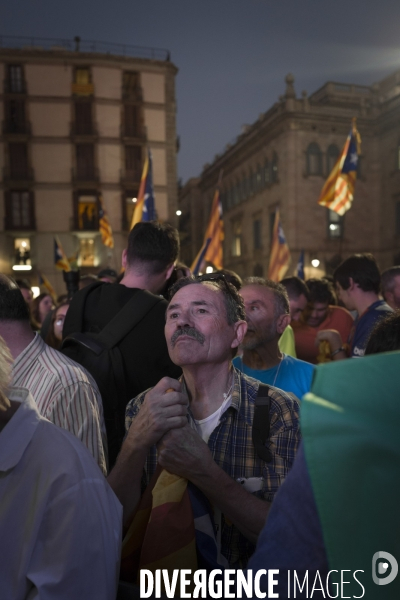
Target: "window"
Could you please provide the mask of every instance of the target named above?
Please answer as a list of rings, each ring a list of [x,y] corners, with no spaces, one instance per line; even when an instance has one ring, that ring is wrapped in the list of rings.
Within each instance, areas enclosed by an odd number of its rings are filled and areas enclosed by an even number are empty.
[[[25,104],[24,100],[17,99],[13,99],[5,102],[5,118],[6,116],[5,129],[6,133],[25,133],[26,131],[25,108]]]
[[[89,135],[93,133],[92,120],[92,105],[90,101],[75,101],[75,135]]]
[[[8,91],[11,93],[23,93],[24,89],[23,70],[21,65],[9,65],[8,70]]]
[[[129,231],[132,220],[133,214],[137,200],[138,190],[130,190],[124,192],[123,197],[123,229]]]
[[[26,143],[9,143],[9,157],[10,175],[11,179],[17,179],[24,180],[28,179],[29,175],[28,162],[28,151]]]
[[[271,178],[270,177],[270,169],[269,162],[267,159],[264,164],[263,175],[263,186],[267,186],[270,182]]]
[[[97,195],[90,195],[78,194],[78,205],[77,209],[78,217],[78,230],[84,231],[87,230],[91,231],[98,229],[98,216]]]
[[[35,228],[33,198],[31,192],[27,190],[15,190],[6,193],[6,228],[9,229],[31,230]]]
[[[254,250],[258,250],[262,248],[262,222],[260,218],[258,218],[253,221],[253,232]]]
[[[91,82],[90,69],[86,67],[79,67],[75,69],[74,78],[74,82],[72,85],[72,93],[78,96],[88,96],[94,94],[94,87]]]
[[[344,216],[340,216],[339,214],[334,211],[328,209],[328,237],[331,239],[339,239],[343,237],[343,228]]]
[[[322,154],[319,147],[317,143],[312,143],[308,146],[307,153],[307,171],[308,175],[322,175]]]
[[[90,83],[90,73],[88,68],[77,68],[75,71],[75,83],[78,85],[86,85]]]
[[[237,257],[241,256],[242,251],[241,242],[242,226],[240,221],[234,221],[233,224],[232,229],[233,233],[232,242],[232,256]]]
[[[327,150],[327,173],[330,174],[334,167],[336,163],[340,153],[338,147],[334,145],[330,145]]]
[[[94,152],[94,144],[76,144],[76,175],[78,180],[85,181],[90,181],[95,179]]]
[[[128,104],[124,106],[124,135],[130,137],[140,137],[141,131],[140,111],[138,105],[130,105]]]
[[[95,266],[95,256],[94,247],[95,249],[94,239],[90,238],[80,239],[79,258],[80,266],[87,267],[91,267]]]
[[[245,176],[244,176],[241,183],[241,200],[244,201],[246,200],[248,195],[248,191],[247,180]]]
[[[274,153],[271,165],[271,179],[273,183],[276,183],[278,180],[278,158],[276,153]]]
[[[127,71],[123,73],[123,93],[125,97],[129,97],[131,100],[142,101],[142,92],[140,84],[140,73],[131,71]]]
[[[252,171],[251,170],[249,175],[248,182],[248,186],[249,194],[250,196],[254,194],[255,192],[254,180],[254,176]]]
[[[14,240],[15,258],[15,265],[31,265],[30,244],[30,238],[17,238]]]
[[[257,192],[261,190],[263,186],[262,181],[262,170],[260,165],[259,164],[257,168],[256,179],[256,188]]]
[[[135,181],[140,181],[141,175],[142,165],[141,154],[142,156],[141,146],[125,146],[125,172],[126,178]]]

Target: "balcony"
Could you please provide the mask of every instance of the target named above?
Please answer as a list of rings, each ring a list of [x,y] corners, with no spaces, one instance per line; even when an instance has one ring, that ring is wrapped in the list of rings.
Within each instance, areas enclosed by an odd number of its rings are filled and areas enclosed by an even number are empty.
[[[132,87],[124,87],[122,92],[122,96],[124,101],[138,102],[139,103],[143,102],[143,91],[141,86],[140,85],[136,85]]]
[[[134,125],[126,123],[122,123],[120,126],[120,136],[124,139],[128,138],[133,141],[137,140],[138,141],[145,141],[147,138],[147,128],[143,125]]]
[[[139,188],[141,177],[141,169],[125,169],[120,171],[120,181],[121,185],[125,186],[129,186],[135,188]]]
[[[17,183],[21,182],[25,183],[34,182],[34,171],[31,167],[16,166],[10,167],[3,167],[3,181],[8,183],[12,182]]]
[[[98,183],[100,179],[99,175],[99,171],[97,168],[90,166],[84,166],[72,169],[72,182],[81,184],[83,183],[89,184]]]
[[[98,137],[98,132],[97,125],[92,122],[74,122],[70,124],[70,133],[71,137],[89,136],[94,137]]]
[[[22,135],[31,135],[31,125],[29,122],[25,121],[5,120],[7,121],[3,121],[2,132],[6,135],[15,135],[13,134]]]
[[[18,96],[27,94],[27,89],[26,82],[24,81],[12,82],[8,79],[4,79],[4,94],[14,94],[18,95]]]

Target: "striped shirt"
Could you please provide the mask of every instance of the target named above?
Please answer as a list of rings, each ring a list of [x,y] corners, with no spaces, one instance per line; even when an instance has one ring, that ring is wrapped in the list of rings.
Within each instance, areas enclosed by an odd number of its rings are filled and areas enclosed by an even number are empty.
[[[243,374],[234,368],[234,380],[231,405],[221,417],[219,423],[209,437],[208,444],[217,465],[234,479],[262,478],[262,488],[252,494],[262,499],[271,502],[292,466],[300,442],[299,403],[296,397],[277,388],[270,387],[270,432],[266,447],[271,451],[272,459],[269,463],[263,462],[256,453],[252,440],[252,427],[256,398],[260,382]],[[236,527],[222,518],[221,550],[231,566],[238,568],[244,568],[255,547],[242,535]],[[126,417],[126,429],[128,430],[143,402],[148,389],[127,404]],[[157,449],[153,447],[147,456],[143,481],[146,486],[156,468],[157,460]],[[197,428],[189,407],[188,419],[190,426]]]
[[[95,459],[103,473],[107,475],[107,440],[103,412],[102,399],[96,383],[90,374],[81,366],[46,344],[37,333],[33,340],[19,355],[14,361],[12,375],[12,386],[28,388],[36,402],[40,414],[56,425],[69,431],[83,442]]]

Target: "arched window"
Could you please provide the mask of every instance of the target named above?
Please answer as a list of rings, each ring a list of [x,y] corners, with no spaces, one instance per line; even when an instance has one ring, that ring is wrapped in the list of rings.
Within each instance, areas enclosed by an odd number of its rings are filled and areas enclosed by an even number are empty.
[[[339,149],[335,144],[334,146],[333,144],[328,147],[327,152],[327,173],[330,174],[334,167],[338,158],[340,153]]]
[[[307,153],[307,171],[308,175],[322,175],[322,154],[318,144],[312,143],[308,146]]]
[[[274,153],[271,165],[271,181],[274,183],[278,181],[278,158],[276,153]]]

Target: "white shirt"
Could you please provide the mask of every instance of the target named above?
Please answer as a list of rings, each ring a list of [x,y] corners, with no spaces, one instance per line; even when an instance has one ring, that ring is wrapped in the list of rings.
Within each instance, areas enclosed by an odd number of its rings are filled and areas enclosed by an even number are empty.
[[[0,432],[0,597],[5,600],[90,600],[115,600],[117,587],[122,529],[122,507],[87,449],[70,433],[53,425],[41,416],[29,391],[21,388],[12,388],[8,398],[22,403],[11,419]]]
[[[37,333],[34,339],[18,356],[14,361],[12,373],[12,386],[29,389],[36,403],[40,414],[56,425],[67,430],[80,439],[89,450],[105,475],[107,475],[107,439],[103,413],[102,399],[96,383],[92,377],[83,367],[47,345]]]

